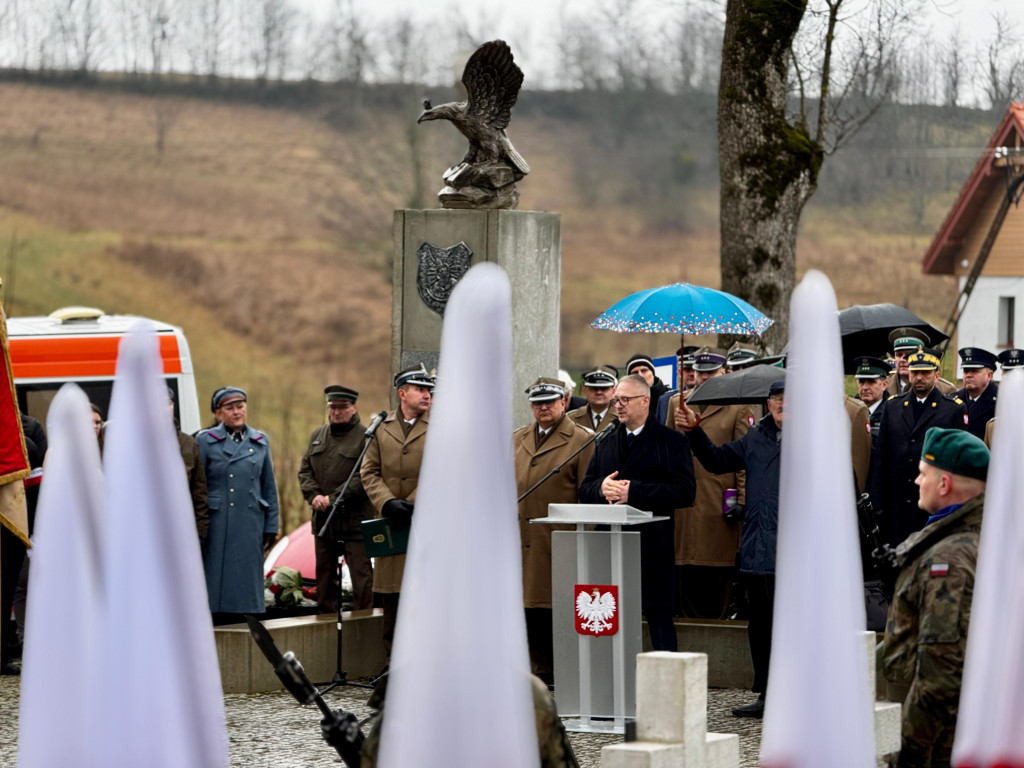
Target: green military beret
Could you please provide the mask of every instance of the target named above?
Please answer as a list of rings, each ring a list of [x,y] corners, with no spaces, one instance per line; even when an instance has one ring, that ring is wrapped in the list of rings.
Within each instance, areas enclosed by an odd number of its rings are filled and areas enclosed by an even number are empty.
[[[982,440],[963,430],[934,427],[927,430],[924,440],[922,452],[922,461],[952,473],[982,480],[986,479],[989,464],[990,452]]]

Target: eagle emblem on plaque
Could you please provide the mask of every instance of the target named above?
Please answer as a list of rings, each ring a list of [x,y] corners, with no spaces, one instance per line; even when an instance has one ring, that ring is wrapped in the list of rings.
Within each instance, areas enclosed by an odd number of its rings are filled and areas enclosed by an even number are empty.
[[[578,634],[598,636],[616,634],[618,630],[618,587],[614,585],[575,585],[575,626]]]
[[[443,316],[447,302],[455,285],[469,270],[473,253],[464,241],[443,249],[427,242],[423,242],[417,251],[418,260],[417,283],[418,293],[425,304],[439,314]]]

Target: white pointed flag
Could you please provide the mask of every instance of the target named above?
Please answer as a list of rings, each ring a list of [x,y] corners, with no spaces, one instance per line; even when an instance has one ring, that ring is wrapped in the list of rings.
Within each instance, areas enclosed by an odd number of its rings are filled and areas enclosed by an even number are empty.
[[[823,274],[811,270],[792,294],[782,445],[777,558],[772,649],[761,752],[761,766],[777,768],[872,768],[875,764],[873,715],[861,637],[866,621],[850,450],[850,427],[843,403],[843,371],[836,299],[830,283]]]
[[[89,739],[90,676],[100,643],[98,635],[101,598],[102,481],[98,443],[93,427],[88,398],[77,385],[67,384],[57,393],[48,411],[49,450],[46,457],[46,481],[40,486],[30,572],[31,588],[28,594],[21,688],[17,763],[24,768],[56,768],[82,764],[82,752]]]
[[[1020,556],[1024,548],[1024,519],[1021,515],[1019,479],[1024,472],[1024,372],[1008,371],[1000,385],[997,408],[998,429],[994,431],[964,669],[952,762],[959,768],[1024,768],[1024,609],[1024,562]]]
[[[383,768],[473,766],[538,766],[539,758],[529,677],[512,443],[510,282],[499,266],[485,263],[473,267],[455,288],[446,309],[439,364],[439,382],[426,441],[399,610],[378,764]],[[441,711],[446,722],[457,723],[458,737],[437,722]],[[499,414],[481,429],[480,414]]]
[[[163,377],[157,338],[148,325],[139,324],[122,340],[105,438],[104,473],[107,515],[107,545],[105,551],[104,655],[101,660],[104,672],[98,683],[96,710],[103,715],[95,724],[97,750],[106,768],[167,767],[213,768],[228,765],[228,745],[219,668],[192,505]]]

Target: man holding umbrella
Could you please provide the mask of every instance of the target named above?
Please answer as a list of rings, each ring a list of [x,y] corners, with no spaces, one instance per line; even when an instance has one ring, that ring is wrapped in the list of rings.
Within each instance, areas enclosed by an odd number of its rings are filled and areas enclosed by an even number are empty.
[[[725,619],[729,603],[739,542],[740,527],[738,517],[742,510],[731,508],[726,512],[729,501],[742,506],[745,502],[745,472],[713,474],[698,463],[694,468],[697,486],[696,498],[693,506],[675,511],[675,541],[678,613],[685,618]],[[755,421],[748,404],[693,406],[700,415],[702,429],[714,443],[721,444],[742,438]],[[727,361],[724,350],[706,347],[696,352],[694,364],[700,383],[725,374]],[[687,425],[686,413],[680,406],[681,395],[675,394],[668,403],[667,425],[683,432]]]
[[[740,438],[716,446],[700,426],[701,418],[687,406],[683,404],[681,421],[695,456],[708,472],[721,474],[746,470],[746,501],[740,545],[740,571],[749,606],[748,638],[754,670],[753,691],[759,695],[754,703],[733,709],[733,716],[763,718],[771,650],[781,457],[781,434],[784,417],[784,381],[777,381],[769,387],[767,402],[768,414]]]

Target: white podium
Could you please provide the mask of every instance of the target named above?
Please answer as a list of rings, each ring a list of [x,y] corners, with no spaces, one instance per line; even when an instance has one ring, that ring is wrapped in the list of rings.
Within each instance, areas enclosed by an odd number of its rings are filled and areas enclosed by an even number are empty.
[[[531,524],[575,524],[576,531],[555,531],[552,535],[552,591],[555,700],[567,730],[577,732],[625,733],[625,719],[635,717],[636,657],[642,650],[640,544],[640,533],[622,528],[665,519],[626,505],[550,504],[547,518],[532,519]],[[616,609],[617,629],[614,633],[582,634],[577,629],[576,586],[587,585],[596,591],[594,600],[617,589]],[[585,525],[609,525],[609,531],[586,531]]]

